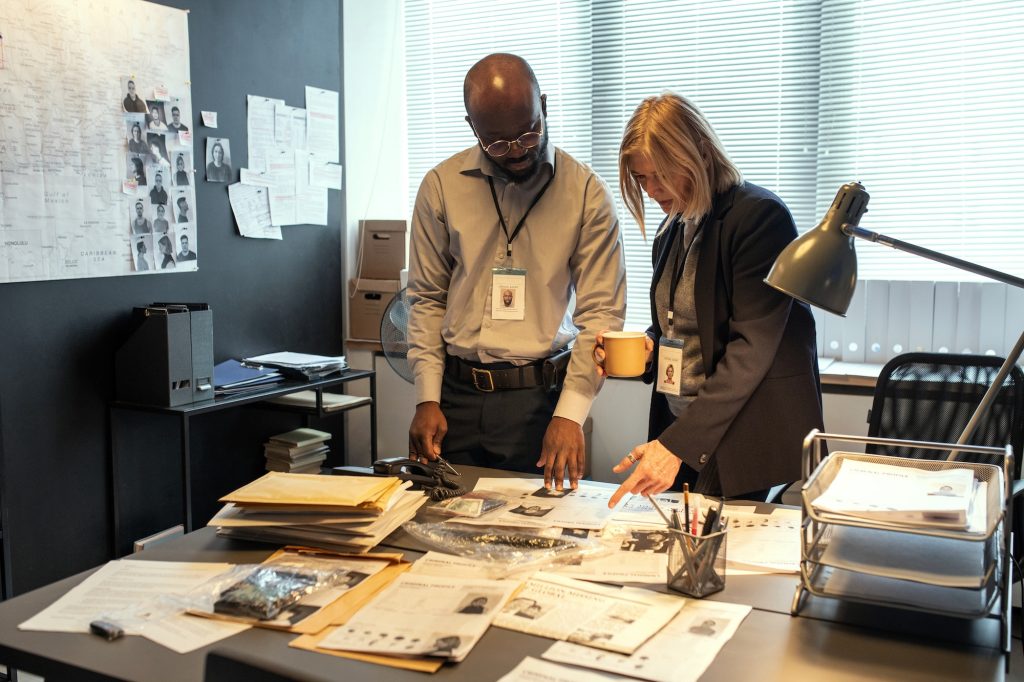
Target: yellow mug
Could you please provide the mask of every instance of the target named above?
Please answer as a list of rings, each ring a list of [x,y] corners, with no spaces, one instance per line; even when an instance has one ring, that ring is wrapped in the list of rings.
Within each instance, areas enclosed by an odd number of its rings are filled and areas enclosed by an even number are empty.
[[[646,333],[641,331],[608,331],[603,334],[605,355],[604,368],[606,373],[613,377],[635,377],[643,374],[646,366]]]

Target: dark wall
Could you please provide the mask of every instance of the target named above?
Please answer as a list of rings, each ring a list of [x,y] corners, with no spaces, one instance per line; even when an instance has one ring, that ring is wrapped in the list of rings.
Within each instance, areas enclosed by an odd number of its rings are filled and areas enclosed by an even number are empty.
[[[285,226],[283,242],[239,237],[229,207],[226,185],[202,182],[202,169],[196,174],[199,271],[194,273],[0,284],[0,432],[4,467],[0,495],[7,515],[3,529],[14,593],[20,593],[106,561],[111,556],[110,443],[107,406],[113,398],[114,352],[127,334],[131,307],[162,300],[205,301],[214,309],[215,361],[275,350],[341,354],[343,197],[339,191],[330,191],[329,227]],[[163,4],[189,10],[194,145],[200,159],[208,136],[229,137],[234,168],[246,167],[246,94],[283,98],[290,105],[305,106],[305,84],[342,92],[340,0],[166,0]],[[201,127],[200,110],[218,111],[218,129]]]

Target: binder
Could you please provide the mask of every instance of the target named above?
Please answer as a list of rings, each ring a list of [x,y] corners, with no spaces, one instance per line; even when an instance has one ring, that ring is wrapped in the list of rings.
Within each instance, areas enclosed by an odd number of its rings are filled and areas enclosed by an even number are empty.
[[[192,402],[214,398],[213,373],[214,363],[212,310],[207,303],[154,303],[153,306],[172,307],[183,307],[188,310],[190,321],[190,342],[191,360]]]

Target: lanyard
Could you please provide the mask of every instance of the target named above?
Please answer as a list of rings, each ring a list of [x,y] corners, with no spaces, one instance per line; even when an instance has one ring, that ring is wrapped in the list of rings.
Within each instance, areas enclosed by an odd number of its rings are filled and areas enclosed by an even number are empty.
[[[554,178],[554,172],[552,174],[534,198],[519,222],[510,236],[506,222],[501,211],[492,177],[488,175],[488,181],[494,205],[503,231],[506,237],[507,251],[506,256],[511,258],[511,245],[523,227],[526,220],[529,214],[545,193]]]
[[[674,264],[670,281],[669,298],[669,303],[667,312],[668,334],[669,338],[672,338],[673,334],[674,303],[676,291],[683,274],[690,250],[696,241],[701,229],[703,221],[695,229],[689,244],[684,246],[680,243],[680,247],[681,256],[677,258]],[[681,224],[677,218],[676,228],[678,232],[677,237],[685,241],[685,224]]]

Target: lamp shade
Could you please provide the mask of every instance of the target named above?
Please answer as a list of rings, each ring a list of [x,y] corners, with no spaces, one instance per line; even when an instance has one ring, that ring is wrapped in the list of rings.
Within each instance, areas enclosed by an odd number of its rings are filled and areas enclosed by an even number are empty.
[[[792,242],[779,254],[765,281],[768,285],[796,299],[844,317],[855,289],[857,280],[857,268],[854,236],[843,229],[845,225],[856,226],[866,209],[869,197],[862,184],[854,182],[843,185],[821,223]]]

